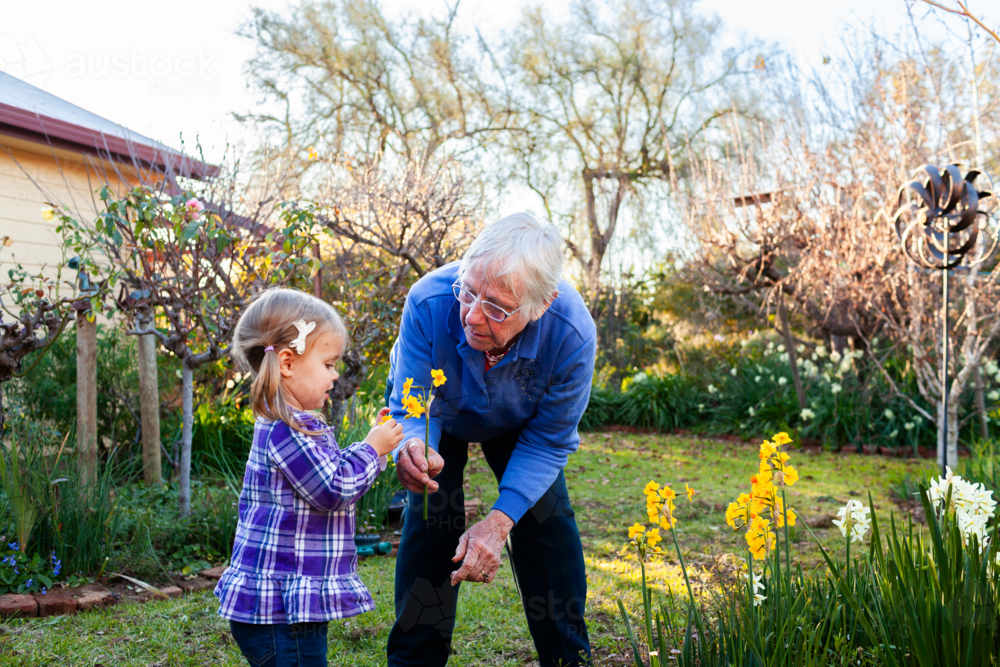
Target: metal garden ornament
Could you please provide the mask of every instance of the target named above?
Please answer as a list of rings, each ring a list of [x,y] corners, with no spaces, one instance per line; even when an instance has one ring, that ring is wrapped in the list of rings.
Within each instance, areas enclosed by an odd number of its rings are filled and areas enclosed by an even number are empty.
[[[980,176],[991,180],[980,170],[969,170],[963,178],[958,165],[950,164],[941,171],[931,165],[924,165],[914,172],[914,179],[900,187],[897,206],[893,221],[904,252],[913,263],[922,268],[942,272],[942,326],[943,340],[941,374],[941,413],[942,419],[940,452],[942,471],[948,463],[947,458],[948,426],[947,422],[949,329],[948,314],[950,271],[964,264],[966,270],[972,270],[991,256],[1000,237],[995,233],[988,249],[986,239],[990,233],[986,225],[991,214],[983,204],[986,199],[993,200],[992,181],[990,191],[978,191],[974,184]]]

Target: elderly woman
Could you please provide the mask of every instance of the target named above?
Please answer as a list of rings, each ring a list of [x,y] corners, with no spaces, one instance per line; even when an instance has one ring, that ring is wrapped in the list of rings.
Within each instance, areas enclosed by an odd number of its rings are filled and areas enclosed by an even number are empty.
[[[586,578],[580,538],[568,497],[563,467],[579,443],[578,423],[588,403],[596,349],[595,325],[578,291],[561,279],[563,256],[559,231],[527,214],[516,214],[489,224],[474,241],[461,262],[449,264],[421,278],[410,291],[404,307],[399,335],[392,351],[387,395],[393,415],[404,424],[404,441],[396,453],[398,479],[410,491],[397,562],[395,586],[396,619],[387,644],[389,666],[446,665],[455,621],[459,582],[490,583],[497,577],[505,542],[530,630],[542,665],[577,665],[591,655],[584,617]],[[470,442],[479,442],[486,461],[498,482],[500,495],[486,518],[468,528],[465,524],[463,478]],[[448,381],[436,391],[430,418],[430,454],[424,459],[424,419],[404,419],[400,388],[409,377],[418,385],[431,386],[431,369],[443,369]],[[429,489],[428,520],[422,519],[424,485]]]

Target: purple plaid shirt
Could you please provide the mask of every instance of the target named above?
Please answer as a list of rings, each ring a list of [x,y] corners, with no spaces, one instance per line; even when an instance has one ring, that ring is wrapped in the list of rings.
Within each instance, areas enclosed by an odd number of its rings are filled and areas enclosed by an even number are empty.
[[[356,571],[354,503],[371,487],[380,471],[380,459],[371,444],[357,443],[340,450],[331,433],[310,437],[296,431],[283,422],[257,418],[239,504],[239,519],[230,567],[224,572],[214,592],[221,602],[219,614],[226,619],[255,624],[317,622],[349,617],[374,609],[374,602]],[[312,431],[324,427],[306,413],[299,413]]]

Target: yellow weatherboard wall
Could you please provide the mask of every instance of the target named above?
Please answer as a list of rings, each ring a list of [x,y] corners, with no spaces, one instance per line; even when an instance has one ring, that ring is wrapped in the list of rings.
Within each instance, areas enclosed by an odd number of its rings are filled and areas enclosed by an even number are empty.
[[[32,275],[42,271],[46,277],[54,277],[63,256],[60,246],[60,237],[56,230],[59,220],[45,221],[41,211],[51,203],[67,207],[78,221],[92,225],[101,206],[99,190],[107,182],[116,192],[120,192],[136,179],[134,168],[79,153],[21,139],[0,135],[0,236],[9,236],[14,244],[0,252],[0,280],[6,279],[7,269],[18,263]],[[64,271],[63,279],[73,280],[72,273]]]

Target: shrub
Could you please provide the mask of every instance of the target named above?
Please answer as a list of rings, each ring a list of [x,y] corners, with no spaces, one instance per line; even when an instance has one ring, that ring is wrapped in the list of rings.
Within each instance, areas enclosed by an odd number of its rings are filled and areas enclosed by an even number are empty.
[[[98,325],[97,384],[98,429],[106,452],[116,448],[131,449],[138,443],[139,416],[138,379],[134,338],[123,333],[117,326]],[[11,400],[34,419],[44,421],[62,434],[75,429],[76,411],[76,340],[70,328],[48,348],[28,355],[24,361],[25,376],[11,385]]]
[[[631,384],[628,392],[623,395],[620,406],[614,412],[627,425],[664,431],[668,431],[693,424],[698,418],[698,406],[702,396],[701,391],[694,379],[684,374],[677,374],[660,377],[642,377]]]
[[[2,454],[11,460],[18,459],[18,486],[26,496],[30,507],[24,508],[10,502],[10,488],[4,494],[4,503],[0,507],[0,534],[11,535],[15,533],[14,527],[21,526],[18,539],[28,554],[38,555],[43,560],[54,557],[61,560],[66,574],[91,574],[101,570],[119,533],[121,515],[115,480],[114,460],[103,463],[95,480],[89,484],[82,484],[70,459],[57,455],[61,443],[46,426],[18,414],[8,421],[11,450]],[[25,527],[23,513],[27,510],[33,514],[32,525]]]
[[[620,416],[625,394],[613,390],[601,389],[594,387],[591,391],[589,402],[580,423],[579,428],[584,431],[595,430],[605,425],[614,424],[624,424]]]
[[[785,347],[760,336],[732,346],[717,344],[687,352],[688,373],[666,374],[661,377],[641,372],[623,383],[623,393],[595,388],[579,428],[590,431],[611,424],[667,430],[688,426],[711,433],[733,433],[748,436],[761,432],[788,431],[806,438],[815,438],[832,447],[878,445],[915,452],[919,444],[932,445],[936,440],[936,426],[917,413],[909,403],[894,395],[882,372],[868,364],[859,352],[829,353],[820,345],[811,351],[800,344],[800,375],[805,389],[807,408],[800,410]],[[891,359],[885,363],[900,390],[915,398],[918,404],[928,410],[915,386],[916,381],[906,365]]]

